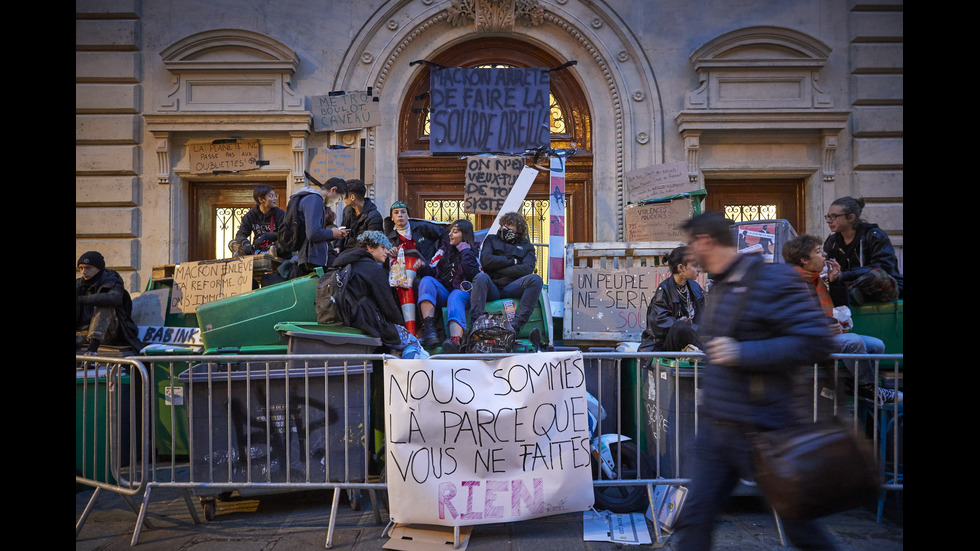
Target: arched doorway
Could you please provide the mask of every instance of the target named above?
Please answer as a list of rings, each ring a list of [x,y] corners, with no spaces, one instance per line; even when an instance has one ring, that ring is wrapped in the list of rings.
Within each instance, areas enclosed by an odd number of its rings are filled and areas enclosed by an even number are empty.
[[[464,218],[461,211],[464,192],[465,161],[458,157],[434,156],[429,153],[427,118],[429,79],[429,66],[422,66],[403,96],[399,119],[398,196],[409,205],[413,216],[440,219]],[[577,154],[567,159],[565,179],[566,199],[566,239],[570,242],[584,242],[593,240],[592,141],[591,116],[586,98],[569,68],[551,73],[552,115],[551,146],[556,149],[577,149]],[[477,67],[487,65],[501,65],[521,67],[558,67],[568,60],[558,59],[529,43],[505,37],[484,37],[454,46],[428,60],[443,67]],[[539,242],[547,243],[548,221],[549,171],[540,171],[525,202],[524,213],[533,232],[538,229]],[[472,217],[476,229],[488,228],[493,219],[491,215]],[[547,159],[542,159],[539,164],[547,167]],[[539,260],[548,256],[539,254]]]

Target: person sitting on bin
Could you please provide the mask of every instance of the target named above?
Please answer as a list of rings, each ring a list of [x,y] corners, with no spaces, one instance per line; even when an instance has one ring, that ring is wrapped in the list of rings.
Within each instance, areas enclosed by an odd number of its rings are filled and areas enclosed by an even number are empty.
[[[786,263],[796,267],[812,297],[820,304],[841,354],[884,354],[885,343],[876,337],[850,333],[851,323],[848,315],[845,324],[838,320],[835,311],[836,307],[847,306],[847,289],[840,276],[841,272],[839,264],[834,259],[827,259],[826,254],[822,249],[820,239],[815,236],[803,234],[795,237],[783,245],[782,254]],[[851,389],[856,380],[860,397],[884,403],[902,403],[903,393],[877,386],[872,360],[844,360],[844,364],[851,376],[845,381]]]
[[[384,227],[383,218],[373,201],[366,197],[366,187],[362,180],[354,179],[347,181],[347,188],[344,198],[345,207],[342,216],[342,224],[349,232],[345,238],[340,241],[339,246],[340,251],[356,246],[356,240],[361,233],[368,231],[383,231]]]
[[[81,255],[77,262],[81,277],[76,280],[76,349],[85,348],[84,355],[97,356],[100,344],[130,347],[136,354],[144,347],[139,337],[139,330],[132,317],[132,301],[121,276],[115,271],[106,269],[103,255],[96,251],[90,251]]]
[[[339,228],[328,228],[327,209],[337,203],[347,192],[346,182],[340,178],[331,178],[322,184],[306,172],[309,185],[294,193],[291,198],[299,198],[299,221],[305,229],[305,241],[301,244],[297,253],[296,262],[289,275],[289,279],[304,276],[311,273],[318,267],[329,267],[335,254],[333,247],[334,240],[344,238],[350,230]]]
[[[420,279],[415,275],[427,264],[435,253],[445,226],[424,220],[410,220],[408,205],[400,200],[391,205],[390,215],[384,222],[386,236],[393,245],[390,252],[391,274],[390,283],[394,288],[401,306],[406,328],[414,335],[416,331],[417,290]],[[404,265],[398,263],[400,249],[404,260]]]
[[[348,265],[352,265],[352,272],[348,281],[347,293],[351,303],[356,305],[355,310],[351,312],[352,326],[375,338],[379,338],[384,346],[397,351],[402,351],[402,358],[415,357],[406,355],[406,351],[419,343],[405,328],[400,308],[391,292],[383,265],[388,258],[391,244],[382,232],[370,230],[362,233],[358,238],[354,247],[341,252],[331,266],[338,269]]]
[[[435,323],[436,307],[448,306],[448,322],[449,334],[441,346],[444,353],[458,353],[466,330],[466,309],[470,301],[470,291],[474,277],[481,271],[475,251],[475,241],[472,223],[464,219],[459,219],[452,224],[448,233],[443,238],[443,244],[434,256],[430,264],[423,269],[424,274],[419,285],[419,307],[422,318],[419,339],[427,349],[439,344]]]
[[[665,278],[657,288],[647,310],[646,324],[638,351],[645,352],[657,351],[672,352],[701,352],[704,347],[698,335],[699,323],[705,307],[705,294],[696,280],[699,270],[693,256],[685,245],[672,250],[666,258],[670,273],[670,277]]]
[[[511,324],[517,335],[529,319],[540,298],[543,282],[541,276],[533,273],[536,266],[536,250],[527,237],[527,225],[522,215],[516,212],[510,212],[502,215],[499,222],[500,226],[496,235],[487,235],[481,245],[480,260],[483,271],[475,275],[471,292],[471,318],[474,322],[485,313],[485,304],[502,298],[519,299],[519,304]],[[540,331],[535,328],[538,333],[531,341],[540,340]]]
[[[277,206],[278,196],[272,186],[263,184],[256,187],[253,191],[254,206],[243,216],[235,237],[229,244],[229,250],[236,255],[242,255],[261,254],[267,252],[277,239],[277,230],[282,227],[285,211]]]
[[[887,233],[875,224],[864,221],[861,216],[865,204],[864,200],[850,197],[840,197],[831,204],[825,219],[832,234],[824,242],[823,249],[829,258],[837,261],[841,269],[841,277],[847,288],[850,303],[859,306],[867,302],[888,302],[903,298],[904,282],[893,246]]]

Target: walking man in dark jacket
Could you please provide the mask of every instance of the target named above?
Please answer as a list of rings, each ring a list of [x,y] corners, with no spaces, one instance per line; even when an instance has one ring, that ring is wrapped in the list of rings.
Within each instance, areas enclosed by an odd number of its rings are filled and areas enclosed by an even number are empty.
[[[138,328],[132,318],[132,300],[124,285],[122,277],[115,271],[106,269],[104,256],[94,250],[81,255],[77,262],[78,267],[82,277],[76,279],[76,349],[85,348],[84,355],[96,355],[101,344],[129,347],[137,354],[143,345],[138,336]]]
[[[711,210],[684,223],[689,245],[702,268],[713,275],[702,325],[702,339],[706,346],[707,362],[702,379],[702,403],[694,456],[692,480],[678,523],[679,551],[706,550],[710,548],[714,522],[724,502],[740,479],[753,480],[754,474],[750,452],[750,434],[805,421],[804,367],[826,360],[835,348],[821,311],[808,295],[795,269],[784,264],[769,264],[758,254],[738,255],[730,222],[720,213]],[[782,520],[788,540],[801,549],[833,549],[833,545],[815,521]]]

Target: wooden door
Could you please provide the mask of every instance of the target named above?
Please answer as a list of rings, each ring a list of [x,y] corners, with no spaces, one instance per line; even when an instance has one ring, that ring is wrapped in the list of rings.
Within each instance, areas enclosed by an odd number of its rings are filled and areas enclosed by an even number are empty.
[[[760,180],[715,180],[705,180],[705,186],[707,193],[705,201],[706,209],[724,212],[726,216],[737,222],[748,220],[781,219],[787,220],[797,233],[803,233],[805,229],[804,199],[803,195],[804,183],[802,179]]]
[[[254,206],[253,189],[260,184],[272,185],[279,197],[279,208],[285,209],[287,199],[285,182],[280,181],[262,182],[192,183],[190,193],[189,247],[188,260],[193,261],[226,258],[232,256],[226,244],[234,237],[244,213]]]

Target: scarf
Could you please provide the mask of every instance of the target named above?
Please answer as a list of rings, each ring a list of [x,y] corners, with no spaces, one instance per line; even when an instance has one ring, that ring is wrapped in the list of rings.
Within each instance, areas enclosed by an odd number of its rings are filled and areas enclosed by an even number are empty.
[[[795,266],[796,269],[806,283],[815,288],[818,300],[825,315],[829,317],[833,317],[834,306],[827,285],[820,276],[820,273],[808,271],[799,266]]]

